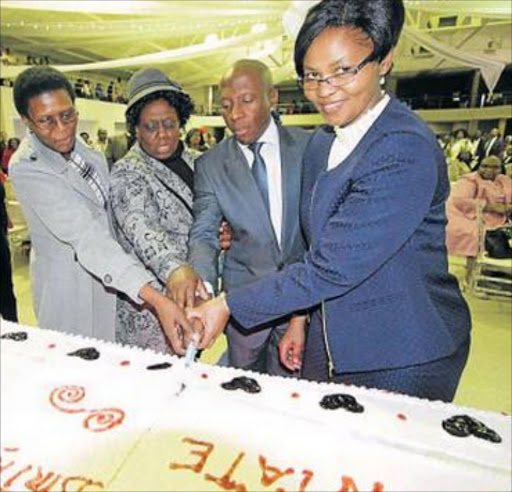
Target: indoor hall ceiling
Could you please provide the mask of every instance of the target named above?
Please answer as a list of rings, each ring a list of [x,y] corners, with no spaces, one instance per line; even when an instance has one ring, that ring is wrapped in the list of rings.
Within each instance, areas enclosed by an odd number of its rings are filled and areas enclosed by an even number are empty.
[[[28,1],[1,0],[1,44],[15,53],[30,54],[37,57],[47,55],[55,65],[78,65],[103,62],[102,66],[84,65],[79,71],[96,69],[107,75],[126,75],[143,66],[158,66],[189,89],[216,84],[227,67],[238,58],[259,58],[270,66],[277,82],[294,79],[295,75],[292,60],[294,36],[305,11],[314,1],[271,0],[143,1],[96,1],[92,0]],[[511,63],[511,6],[509,1],[442,1],[406,1],[406,24],[444,44],[463,52]],[[414,72],[427,69],[460,68],[464,65],[427,50],[403,34],[398,50],[395,72]]]

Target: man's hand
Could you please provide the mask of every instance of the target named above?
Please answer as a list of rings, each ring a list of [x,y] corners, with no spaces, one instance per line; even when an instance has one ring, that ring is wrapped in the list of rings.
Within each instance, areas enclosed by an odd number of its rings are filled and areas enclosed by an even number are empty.
[[[203,326],[203,333],[198,348],[203,349],[211,347],[220,334],[224,331],[230,316],[230,312],[223,293],[221,295],[204,303],[200,306],[192,309],[187,309],[187,315],[190,320],[196,320],[201,322]]]
[[[302,363],[302,355],[305,343],[305,336],[306,316],[293,316],[290,321],[286,331],[279,343],[279,352],[281,363],[291,371],[296,371],[301,369]]]
[[[190,308],[194,307],[196,297],[206,300],[210,297],[200,277],[190,265],[186,264],[175,269],[169,276],[166,286],[166,292],[167,296],[174,300],[182,309],[186,307]]]
[[[196,330],[202,330],[199,323],[192,324],[187,318],[184,312],[176,303],[159,292],[147,283],[139,292],[139,297],[147,303],[154,309],[163,329],[171,344],[175,352],[180,355],[184,355],[189,342]]]
[[[232,231],[230,226],[228,222],[222,221],[221,225],[219,229],[219,245],[222,250],[227,250],[231,247],[232,237]]]

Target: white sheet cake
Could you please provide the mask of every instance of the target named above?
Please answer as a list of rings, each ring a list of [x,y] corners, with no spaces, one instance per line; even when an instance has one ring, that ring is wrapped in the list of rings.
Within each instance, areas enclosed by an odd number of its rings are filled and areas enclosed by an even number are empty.
[[[268,376],[196,363],[186,370],[181,359],[151,352],[1,321],[1,445],[0,490],[94,491],[249,490],[281,491],[434,490],[438,491],[511,490],[511,416],[350,386],[316,383]],[[185,391],[178,391],[184,381]]]

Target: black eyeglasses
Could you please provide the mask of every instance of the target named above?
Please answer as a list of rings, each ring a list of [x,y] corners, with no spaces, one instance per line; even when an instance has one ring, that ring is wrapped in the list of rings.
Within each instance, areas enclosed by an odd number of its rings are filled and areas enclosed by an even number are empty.
[[[365,58],[358,64],[355,67],[347,69],[340,69],[328,76],[322,76],[314,72],[305,73],[304,76],[298,79],[298,83],[300,87],[307,91],[317,90],[323,81],[333,87],[340,87],[353,81],[359,72],[368,64],[374,61],[376,57],[374,53],[372,53]]]
[[[29,118],[39,129],[46,131],[50,131],[54,129],[60,120],[62,125],[66,126],[71,124],[75,122],[78,117],[78,113],[75,108],[70,108],[54,116],[43,116],[35,119]]]

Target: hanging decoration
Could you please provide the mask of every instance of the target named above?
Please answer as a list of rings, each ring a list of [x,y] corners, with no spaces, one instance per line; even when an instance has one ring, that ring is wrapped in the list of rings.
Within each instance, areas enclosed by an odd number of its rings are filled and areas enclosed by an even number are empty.
[[[448,59],[455,62],[459,63],[463,66],[468,66],[476,68],[481,71],[482,77],[491,93],[492,93],[506,65],[503,61],[492,59],[487,56],[480,56],[457,49],[440,42],[428,34],[417,29],[411,26],[404,26],[404,35],[413,41],[434,54]]]

